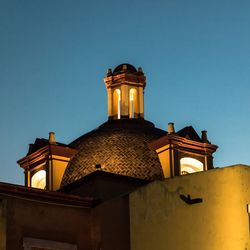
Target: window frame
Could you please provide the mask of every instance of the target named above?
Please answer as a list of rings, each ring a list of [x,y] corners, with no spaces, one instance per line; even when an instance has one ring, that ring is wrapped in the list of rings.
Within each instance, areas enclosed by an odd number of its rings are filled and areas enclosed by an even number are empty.
[[[46,240],[34,238],[28,237],[24,237],[23,240],[23,244],[24,250],[32,250],[32,247],[44,248],[50,250],[77,250],[77,245],[63,242],[54,241],[50,240]]]

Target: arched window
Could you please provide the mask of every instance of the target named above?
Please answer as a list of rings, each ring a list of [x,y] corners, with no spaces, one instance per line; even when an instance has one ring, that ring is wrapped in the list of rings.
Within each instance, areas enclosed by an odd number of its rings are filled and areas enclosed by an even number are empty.
[[[136,89],[132,88],[131,90],[130,88],[129,95],[129,118],[135,118],[135,112],[137,104],[137,100],[136,96],[137,92]]]
[[[46,185],[46,172],[45,170],[41,170],[37,172],[32,176],[31,181],[31,187],[42,189],[45,189]]]
[[[113,110],[114,114],[117,114],[117,119],[120,119],[121,117],[121,93],[120,89],[116,89],[113,94]]]
[[[183,157],[185,158],[181,158],[180,161],[181,175],[188,174],[196,172],[199,172],[204,170],[203,165],[203,163],[198,160],[194,158],[188,157]]]

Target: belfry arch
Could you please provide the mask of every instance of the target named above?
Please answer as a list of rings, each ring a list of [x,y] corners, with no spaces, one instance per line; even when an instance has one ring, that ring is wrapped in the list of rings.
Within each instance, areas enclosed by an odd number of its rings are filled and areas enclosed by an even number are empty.
[[[138,92],[137,91],[135,88],[131,88],[129,91],[129,118],[136,118],[136,117],[139,112]]]
[[[119,89],[115,89],[113,92],[113,113],[116,118],[119,119],[121,118],[121,90]]]

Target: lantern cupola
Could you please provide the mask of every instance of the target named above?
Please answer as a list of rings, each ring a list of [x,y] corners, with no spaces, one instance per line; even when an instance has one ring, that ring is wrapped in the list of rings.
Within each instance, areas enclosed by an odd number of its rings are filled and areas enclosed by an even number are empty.
[[[121,64],[113,70],[109,68],[107,74],[104,80],[107,90],[108,100],[108,116],[110,120],[123,119],[127,119],[144,118],[144,90],[146,83],[146,78],[143,72],[141,66],[137,69],[133,66],[129,64]]]

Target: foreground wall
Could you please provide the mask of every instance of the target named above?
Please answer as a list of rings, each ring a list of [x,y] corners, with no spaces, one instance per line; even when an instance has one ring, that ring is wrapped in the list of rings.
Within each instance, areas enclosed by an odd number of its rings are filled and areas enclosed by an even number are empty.
[[[56,204],[56,202],[48,202],[29,198],[31,197],[21,197],[7,196],[4,194],[0,194],[1,205],[0,212],[0,237],[1,241],[0,246],[0,250],[14,250],[33,249],[32,246],[37,247],[36,249],[71,249],[92,250],[91,235],[91,212],[90,208],[77,207],[77,206],[65,204]]]
[[[247,206],[250,202],[250,167],[246,166],[235,166],[211,170],[204,172],[181,176],[152,183],[139,189],[130,195],[130,226],[131,250],[202,250],[249,250],[249,216],[247,210]],[[198,198],[202,198],[202,202],[190,205],[181,199],[179,195],[190,195],[191,199]]]

